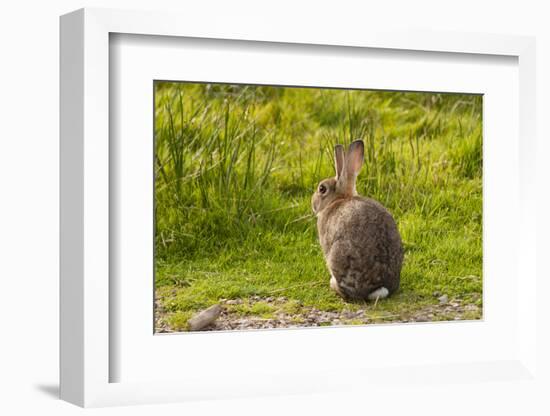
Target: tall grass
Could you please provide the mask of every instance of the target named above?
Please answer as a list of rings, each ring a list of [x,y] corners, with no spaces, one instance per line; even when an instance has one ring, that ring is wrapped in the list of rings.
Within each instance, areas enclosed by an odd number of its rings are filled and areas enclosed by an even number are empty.
[[[355,138],[363,138],[366,146],[365,166],[358,180],[358,191],[383,202],[398,217],[414,209],[417,214],[429,216],[443,209],[460,209],[445,191],[454,181],[481,177],[481,97],[475,96],[386,92],[326,90],[202,84],[158,83],[156,92],[156,215],[158,255],[190,256],[204,238],[239,240],[253,228],[267,227],[271,230],[304,231],[304,222],[293,221],[308,213],[309,197],[320,179],[333,175],[333,148],[336,143],[348,143]]]

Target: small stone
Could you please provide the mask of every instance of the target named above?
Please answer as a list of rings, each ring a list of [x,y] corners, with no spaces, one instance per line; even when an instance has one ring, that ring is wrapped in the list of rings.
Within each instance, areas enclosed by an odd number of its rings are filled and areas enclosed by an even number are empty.
[[[199,331],[204,329],[215,323],[216,319],[220,316],[222,309],[222,305],[216,304],[194,315],[188,322],[188,327],[189,331]]]
[[[442,304],[446,304],[448,301],[448,297],[447,295],[443,295],[439,297],[438,298],[438,299],[441,305]]]
[[[243,303],[242,299],[230,299],[232,300],[227,300],[225,303],[229,305],[239,305]]]

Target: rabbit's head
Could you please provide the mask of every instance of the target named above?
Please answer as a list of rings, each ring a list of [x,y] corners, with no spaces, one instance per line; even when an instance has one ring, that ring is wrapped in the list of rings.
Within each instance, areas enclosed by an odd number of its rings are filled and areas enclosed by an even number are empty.
[[[317,214],[334,201],[340,199],[346,199],[357,195],[356,186],[356,182],[357,176],[363,164],[364,156],[364,144],[362,140],[356,140],[350,144],[347,154],[344,151],[344,147],[339,144],[335,146],[335,157],[336,177],[325,179],[320,182],[312,198],[312,208],[315,214]]]

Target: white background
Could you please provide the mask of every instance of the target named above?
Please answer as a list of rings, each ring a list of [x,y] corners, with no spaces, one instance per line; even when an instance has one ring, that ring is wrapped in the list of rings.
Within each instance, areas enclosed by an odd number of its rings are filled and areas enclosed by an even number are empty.
[[[343,25],[413,27],[494,33],[537,35],[538,100],[550,95],[550,30],[544,1],[403,1],[350,2],[344,1],[296,1],[246,2],[242,1],[210,2],[115,0],[86,2],[53,0],[48,2],[22,1],[3,4],[0,14],[0,33],[2,57],[0,68],[2,86],[0,98],[1,131],[0,170],[3,197],[0,204],[0,256],[2,340],[0,344],[0,414],[80,414],[81,409],[57,400],[58,364],[58,15],[85,6],[177,10],[193,15],[221,14],[230,19],[242,19],[243,15],[260,22],[264,19],[281,20],[281,26],[298,25],[306,30],[308,24],[326,26],[328,34]],[[369,405],[362,396],[340,393],[301,397],[285,397],[92,410],[100,414],[149,414],[153,412],[168,414],[324,414],[369,413]],[[548,414],[548,402],[545,410],[504,384],[494,387],[502,390],[501,400],[489,402],[480,394],[452,397],[442,394],[436,384],[431,392],[411,391],[410,396],[395,399],[415,402],[413,409],[423,413],[462,414]],[[549,198],[547,157],[550,149],[550,129],[545,120],[550,112],[547,100],[538,110],[539,157],[540,191],[539,209],[541,214],[539,236],[540,253],[548,252],[548,244],[544,240],[549,231]],[[540,304],[540,311],[548,317],[549,305]],[[547,276],[549,267],[541,261],[539,267]],[[539,291],[548,292],[549,284],[544,282]],[[548,350],[548,333],[539,333],[546,338],[544,345]],[[541,365],[548,365],[547,356],[541,356]],[[392,403],[388,403],[388,411],[391,415]]]

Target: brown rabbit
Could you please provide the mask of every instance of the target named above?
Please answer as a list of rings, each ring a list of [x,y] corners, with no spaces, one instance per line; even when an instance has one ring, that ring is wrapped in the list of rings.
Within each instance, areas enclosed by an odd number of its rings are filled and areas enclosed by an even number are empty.
[[[346,300],[371,300],[387,297],[398,289],[403,258],[403,252],[401,240],[395,221],[387,209],[378,202],[358,195],[356,189],[356,179],[364,160],[364,144],[362,140],[357,140],[350,144],[348,152],[344,156],[344,147],[340,145],[335,146],[336,177],[322,180],[312,198],[312,208],[317,217],[317,225],[320,242],[331,276],[330,287]]]

